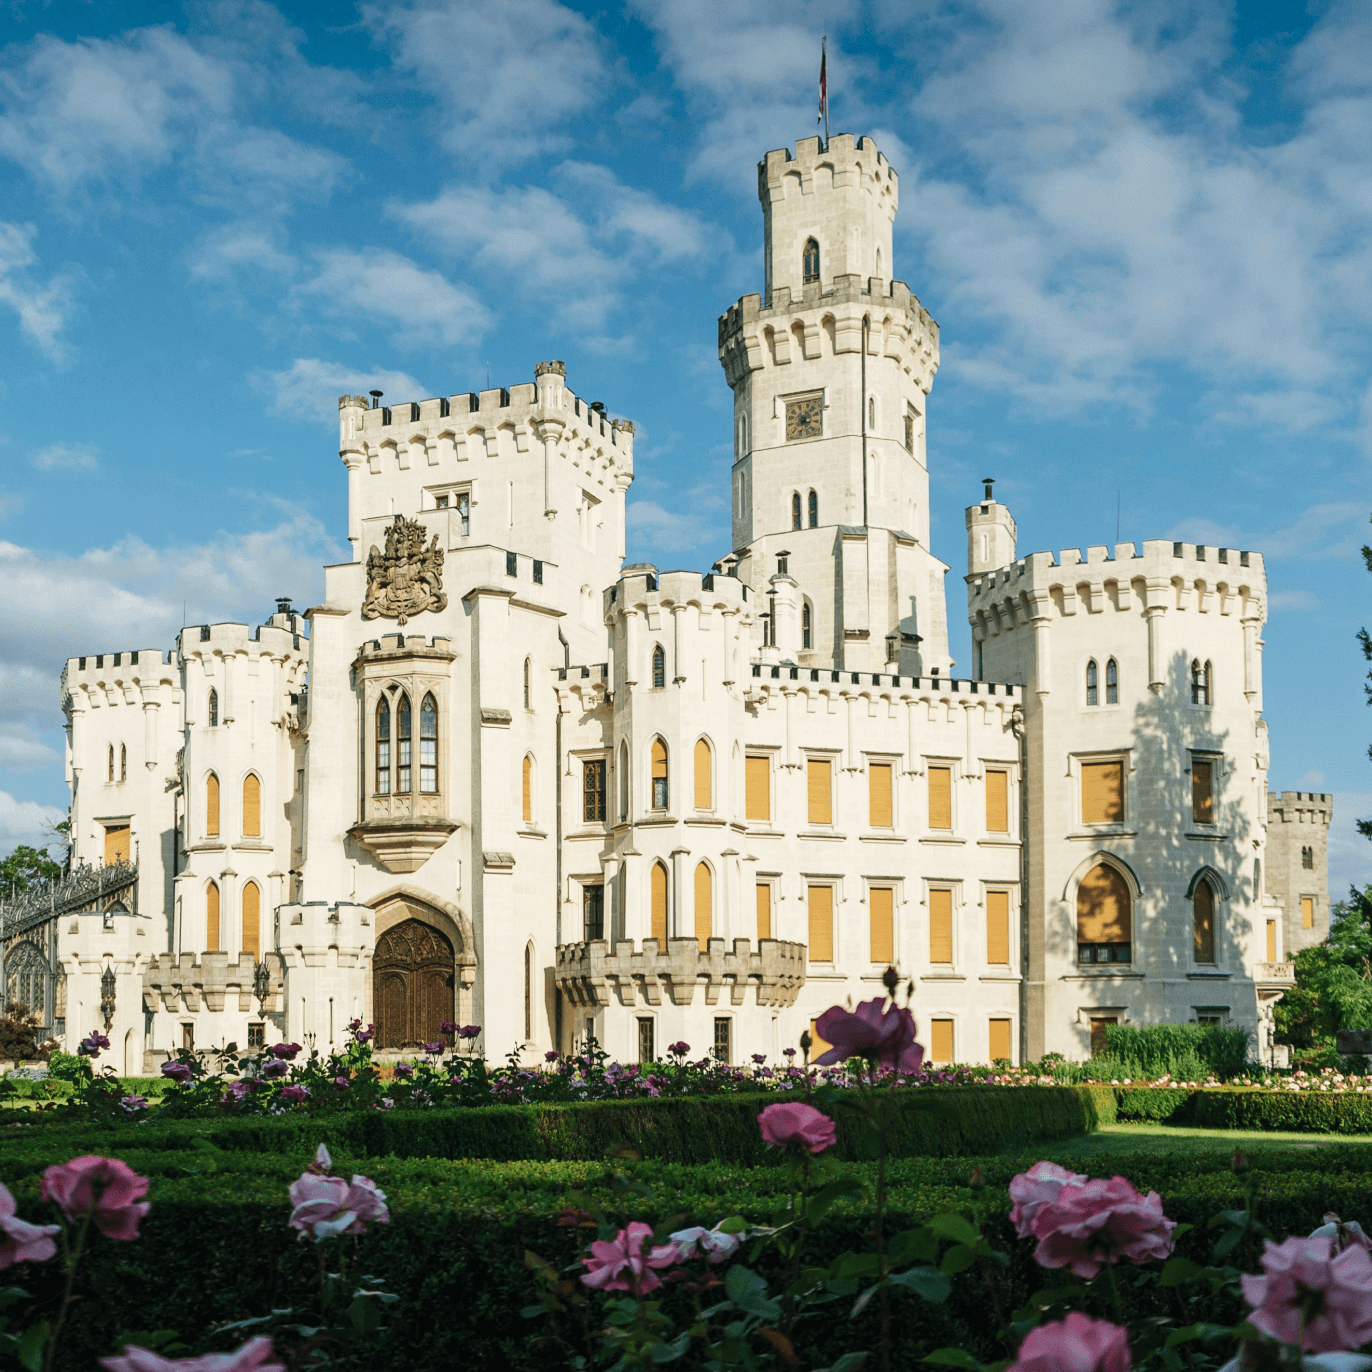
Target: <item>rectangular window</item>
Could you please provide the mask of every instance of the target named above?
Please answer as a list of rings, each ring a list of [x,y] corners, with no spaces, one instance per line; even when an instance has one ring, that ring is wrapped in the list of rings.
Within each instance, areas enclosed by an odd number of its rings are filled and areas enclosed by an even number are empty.
[[[930,1046],[929,1059],[936,1064],[951,1064],[954,1060],[954,1021],[950,1019],[931,1019],[930,1024]]]
[[[181,1027],[182,1031],[182,1042],[181,1046],[183,1050],[194,1050],[194,1023],[183,1023]]]
[[[1277,960],[1277,923],[1273,919],[1266,922],[1266,961],[1274,964]]]
[[[991,1019],[989,1023],[988,1046],[988,1055],[991,1062],[1004,1061],[1013,1061],[1012,1044],[1012,1021],[1008,1019]]]
[[[770,883],[758,882],[756,889],[757,937],[759,941],[772,938],[772,917],[771,902],[772,892]]]
[[[513,552],[506,552],[506,576],[517,577],[517,554]]]
[[[888,828],[893,826],[893,766],[889,763],[870,763],[869,768],[869,824],[875,828]]]
[[[1100,1017],[1091,1019],[1090,1023],[1091,1035],[1091,1056],[1100,1057],[1106,1055],[1108,1044],[1107,1027],[1118,1023],[1117,1017]]]
[[[603,823],[606,816],[606,764],[604,759],[586,761],[583,765],[583,821],[587,823]]]
[[[914,446],[915,421],[913,413],[907,411],[904,420],[904,444],[908,452],[914,453]]]
[[[265,1046],[265,1023],[248,1023],[247,1044],[249,1048],[260,1048]]]
[[[808,906],[808,957],[810,962],[833,963],[833,888],[826,885],[810,885],[807,892]]]
[[[929,766],[928,771],[929,815],[929,829],[952,831],[952,769],[945,766]]]
[[[105,828],[104,862],[108,867],[123,862],[127,863],[130,859],[130,825],[110,825]],[[217,832],[217,824],[215,829],[208,832]]]
[[[583,888],[584,936],[586,941],[604,939],[604,884],[587,884]]]
[[[987,770],[985,774],[986,806],[986,830],[991,833],[1009,833],[1009,807],[1008,772],[1001,770]]]
[[[1300,902],[1301,908],[1301,922],[1303,928],[1314,928],[1314,900],[1310,897],[1302,897]]]
[[[894,946],[894,893],[891,887],[876,887],[869,890],[870,930],[870,962],[891,966],[896,962]]]
[[[951,965],[953,961],[953,924],[952,893],[951,889],[934,889],[929,891],[929,962],[936,965]]]
[[[822,824],[827,825],[832,823],[832,764],[830,760],[810,758],[807,763],[807,819],[810,824]]]
[[[646,1064],[655,1060],[655,1047],[654,1036],[655,1020],[650,1017],[638,1018],[637,1024],[638,1036],[638,1059],[640,1063]]]
[[[1193,759],[1191,768],[1192,778],[1192,818],[1195,823],[1213,824],[1212,775],[1212,762]]]
[[[296,773],[296,789],[297,793],[303,793],[305,786],[305,774],[304,769],[298,769]]]
[[[712,1055],[717,1062],[727,1065],[732,1063],[731,1034],[731,1021],[728,1017],[714,1018],[713,1027],[713,1038]]]
[[[1119,761],[1082,764],[1082,821],[1088,824],[1122,823],[1124,818],[1123,795],[1123,763]]]
[[[746,817],[747,821],[770,822],[770,758],[766,756],[750,756],[745,758],[745,801]]]
[[[461,533],[464,537],[470,535],[470,495],[466,492],[461,492],[457,494],[456,502],[460,520]]]
[[[1009,966],[1010,959],[1009,893],[1004,891],[987,891],[986,896],[987,938],[987,964],[997,966]]]
[[[542,560],[535,559],[532,564],[533,570],[532,576],[534,584],[543,584],[543,564]]]

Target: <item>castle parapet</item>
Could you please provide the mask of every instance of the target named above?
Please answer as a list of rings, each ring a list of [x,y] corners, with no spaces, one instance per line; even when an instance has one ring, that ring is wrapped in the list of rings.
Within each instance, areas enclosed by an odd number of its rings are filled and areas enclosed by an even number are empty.
[[[255,1000],[257,964],[251,954],[241,954],[231,961],[226,951],[211,951],[202,953],[160,954],[152,958],[143,972],[143,998],[145,1010],[152,1012],[158,1009],[158,1000],[169,1013],[198,1012],[203,1007],[212,1012],[223,1012],[229,997],[236,998],[227,1008],[241,1012],[251,1012]],[[265,1013],[283,1009],[284,967],[278,955],[269,952],[262,958],[267,971],[267,994],[261,1005]]]
[[[677,1006],[692,1004],[698,987],[704,990],[705,1005],[714,1006],[726,992],[731,1006],[743,1006],[748,988],[754,988],[756,1005],[785,1008],[793,1005],[805,981],[806,946],[798,942],[763,939],[754,951],[748,939],[709,938],[703,951],[695,938],[668,938],[665,949],[657,938],[644,939],[640,951],[631,940],[620,940],[612,947],[606,939],[558,946],[556,953],[555,983],[574,1005],[588,1007],[643,1004],[657,1006],[666,1002]]]

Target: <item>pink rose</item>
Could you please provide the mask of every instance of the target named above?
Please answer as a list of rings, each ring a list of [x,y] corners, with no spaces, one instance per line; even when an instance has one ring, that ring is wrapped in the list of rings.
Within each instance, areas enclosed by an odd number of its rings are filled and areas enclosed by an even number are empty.
[[[588,1270],[580,1277],[584,1285],[599,1290],[620,1290],[647,1293],[663,1285],[653,1269],[667,1268],[678,1261],[678,1252],[674,1244],[654,1247],[644,1256],[643,1248],[652,1239],[652,1226],[636,1220],[620,1231],[613,1241],[599,1240],[593,1243],[589,1255],[582,1261]]]
[[[0,1185],[0,1230],[3,1234],[0,1244],[0,1270],[21,1262],[40,1262],[49,1260],[55,1255],[56,1247],[53,1237],[61,1231],[58,1225],[32,1225],[18,1218],[15,1198],[4,1185]]]
[[[188,1064],[179,1060],[164,1062],[160,1069],[163,1076],[182,1084],[190,1080],[193,1075],[193,1068]]]
[[[1283,1343],[1296,1344],[1301,1334],[1301,1320],[1305,1318],[1303,1352],[1319,1353],[1353,1351],[1372,1340],[1372,1258],[1362,1246],[1353,1245],[1340,1252],[1329,1237],[1291,1238],[1279,1245],[1266,1240],[1261,1262],[1265,1275],[1246,1275],[1241,1278],[1243,1296],[1252,1309],[1249,1319],[1254,1326]]]
[[[823,1013],[816,1022],[817,1035],[832,1046],[814,1061],[821,1066],[836,1064],[853,1056],[875,1058],[881,1065],[903,1073],[918,1073],[923,1062],[924,1048],[916,1042],[916,1025],[911,1012],[880,997],[859,1004],[855,1013],[835,1005]]]
[[[1031,1231],[1039,1241],[1033,1257],[1040,1266],[1051,1268],[1067,1266],[1078,1276],[1089,1279],[1096,1275],[1104,1263],[1126,1258],[1135,1263],[1166,1258],[1171,1253],[1174,1223],[1165,1217],[1157,1192],[1142,1196],[1122,1176],[1104,1180],[1090,1180],[1077,1185],[1064,1185],[1056,1198],[1038,1209]]]
[[[250,1340],[232,1353],[213,1353],[187,1359],[167,1359],[149,1350],[134,1346],[126,1346],[123,1355],[101,1359],[99,1364],[109,1372],[286,1372],[284,1365],[274,1359],[271,1337],[259,1336]]]
[[[280,1093],[280,1099],[285,1102],[300,1103],[308,1099],[310,1095],[309,1088],[292,1084],[284,1087]]]
[[[1070,1312],[1063,1321],[1042,1325],[1030,1331],[1020,1346],[1017,1359],[1008,1372],[1129,1372],[1131,1362],[1126,1329],[1106,1321],[1094,1320],[1079,1312]]]
[[[42,1197],[57,1204],[68,1220],[73,1221],[91,1214],[95,1224],[107,1238],[124,1241],[137,1240],[139,1222],[150,1211],[150,1205],[141,1199],[148,1191],[148,1180],[136,1174],[121,1160],[86,1155],[46,1168],[41,1186]]]
[[[1008,1188],[1010,1197],[1015,1203],[1010,1215],[1010,1219],[1020,1237],[1028,1237],[1032,1235],[1035,1216],[1043,1206],[1056,1200],[1065,1185],[1079,1186],[1087,1181],[1086,1175],[1074,1173],[1050,1161],[1042,1161],[1012,1179]]]
[[[758,1116],[758,1123],[765,1142],[774,1146],[783,1148],[791,1144],[800,1145],[816,1155],[836,1143],[836,1130],[833,1120],[815,1108],[799,1102],[769,1104]]]
[[[340,1235],[359,1235],[365,1232],[367,1223],[389,1224],[389,1215],[384,1193],[367,1177],[354,1175],[350,1184],[340,1178],[320,1175],[308,1170],[290,1185],[289,1197],[294,1207],[289,1222],[291,1227],[310,1235],[317,1242]]]
[[[1355,1245],[1360,1246],[1366,1250],[1372,1250],[1372,1242],[1357,1221],[1342,1221],[1335,1212],[1327,1212],[1324,1217],[1324,1223],[1310,1234],[1310,1238],[1327,1237],[1336,1239],[1340,1249]]]
[[[676,1248],[679,1260],[683,1262],[698,1257],[704,1257],[710,1265],[714,1265],[727,1260],[741,1245],[741,1235],[721,1232],[718,1228],[709,1230],[700,1225],[670,1234],[670,1242]]]

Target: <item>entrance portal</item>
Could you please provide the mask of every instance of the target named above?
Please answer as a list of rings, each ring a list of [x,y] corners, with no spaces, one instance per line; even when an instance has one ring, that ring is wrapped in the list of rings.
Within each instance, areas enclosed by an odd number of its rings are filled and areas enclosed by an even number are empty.
[[[373,964],[378,1048],[393,1049],[440,1040],[442,1023],[454,1020],[454,949],[449,939],[430,925],[410,918],[386,931],[377,941]]]

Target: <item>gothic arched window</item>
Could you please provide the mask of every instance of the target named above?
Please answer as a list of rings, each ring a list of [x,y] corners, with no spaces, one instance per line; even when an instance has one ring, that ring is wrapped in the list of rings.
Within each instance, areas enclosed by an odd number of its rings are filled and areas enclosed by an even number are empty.
[[[794,492],[791,501],[792,529],[797,530],[802,529],[802,507],[801,496],[799,492]]]
[[[661,645],[655,645],[652,656],[652,684],[654,688],[665,688],[665,654]]]
[[[806,602],[802,608],[802,649],[812,649],[812,613],[810,604]]]
[[[1127,964],[1131,959],[1132,915],[1130,891],[1122,875],[1110,865],[1101,863],[1089,871],[1080,882],[1077,895],[1078,957],[1081,964],[1118,962]]]
[[[387,795],[391,793],[391,711],[388,699],[384,695],[377,706],[376,738],[376,794]]]
[[[1193,911],[1194,959],[1197,964],[1215,964],[1215,903],[1213,890],[1207,880],[1203,878],[1195,886],[1192,897]]]
[[[661,739],[654,739],[651,752],[651,786],[652,808],[660,810],[668,809],[669,792],[668,783],[668,756],[666,747]]]
[[[1208,661],[1202,666],[1199,660],[1193,660],[1191,667],[1191,701],[1193,705],[1209,705],[1211,701],[1211,666]]]
[[[218,836],[220,832],[220,787],[217,775],[212,772],[206,777],[206,808],[205,831],[206,836]]]
[[[1106,666],[1106,703],[1111,705],[1118,704],[1118,669],[1116,659],[1110,658]]]
[[[208,699],[208,722],[210,727],[217,727],[219,720],[219,707],[217,689],[211,688]]]
[[[121,743],[120,748],[120,758],[119,779],[121,783],[126,782],[127,778],[127,756],[126,745]]]
[[[420,747],[421,793],[432,794],[437,793],[437,706],[432,693],[425,695],[421,707],[420,734]]]
[[[1098,670],[1096,662],[1093,658],[1088,663],[1086,671],[1086,705],[1095,707],[1099,702],[1098,677]]]
[[[525,658],[523,666],[523,704],[526,709],[531,708],[531,659]]]
[[[108,746],[107,761],[107,781],[112,784],[114,780],[115,763],[114,760],[114,747],[112,743]]]
[[[619,757],[619,817],[621,821],[627,820],[629,807],[629,757],[627,743],[621,742]]]
[[[531,755],[526,755],[522,761],[521,782],[522,804],[522,818],[525,823],[533,823],[533,793],[534,789],[533,760]]]
[[[396,714],[396,789],[398,794],[406,794],[411,791],[412,769],[412,726],[410,702],[407,695],[402,692],[398,698]]]
[[[817,492],[810,490],[808,498],[808,505],[809,527],[814,528],[818,527],[819,519]]]
[[[244,779],[242,788],[241,821],[241,832],[245,837],[259,837],[261,833],[261,784],[258,776],[250,772]]]
[[[817,240],[810,238],[806,242],[803,252],[803,283],[819,282],[820,277],[820,252]]]

